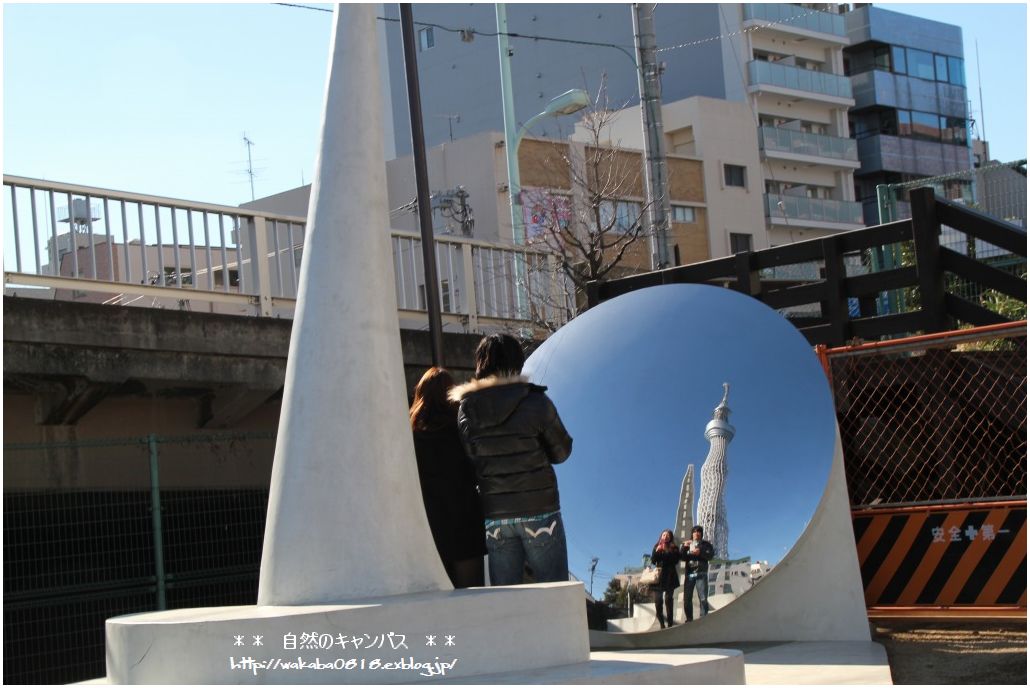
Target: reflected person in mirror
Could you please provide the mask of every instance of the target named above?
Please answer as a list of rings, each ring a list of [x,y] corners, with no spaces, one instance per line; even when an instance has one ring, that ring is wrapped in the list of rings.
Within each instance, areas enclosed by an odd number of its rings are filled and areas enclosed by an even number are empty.
[[[447,397],[454,384],[453,378],[447,370],[432,366],[422,377],[415,387],[413,403],[409,411],[422,496],[433,539],[447,573],[455,589],[485,585],[483,557],[486,553],[481,528],[483,516],[476,488],[475,474],[460,439],[457,423],[457,405]]]
[[[686,572],[684,586],[684,606],[686,618],[688,622],[693,620],[693,591],[697,590],[701,617],[707,615],[708,573],[709,561],[714,557],[714,546],[708,541],[703,539],[703,528],[699,525],[695,525],[691,532],[691,540],[683,544],[681,552],[681,559],[686,562]]]
[[[674,609],[673,600],[675,591],[680,585],[677,565],[680,560],[680,554],[672,530],[666,529],[661,534],[651,553],[651,563],[661,569],[658,582],[650,586],[653,591],[656,615],[661,628],[674,626]]]
[[[484,517],[486,544],[491,585],[510,585],[523,583],[523,568],[527,563],[536,582],[568,581],[568,567],[566,537],[561,517],[557,480],[553,465],[564,461],[571,453],[572,441],[544,387],[530,383],[521,373],[525,355],[518,340],[507,334],[495,334],[482,338],[475,353],[476,368],[473,381],[452,389],[450,399],[459,402],[458,424],[463,444],[475,470]]]

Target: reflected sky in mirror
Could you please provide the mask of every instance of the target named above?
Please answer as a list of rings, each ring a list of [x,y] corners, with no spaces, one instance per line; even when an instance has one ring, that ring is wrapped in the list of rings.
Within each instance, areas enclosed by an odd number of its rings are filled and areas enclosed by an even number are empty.
[[[723,383],[729,383],[729,422],[736,431],[726,450],[725,504],[729,523],[727,556],[777,564],[796,542],[814,513],[828,480],[835,439],[835,418],[828,383],[812,347],[790,323],[760,302],[727,289],[698,285],[668,285],[640,290],[608,301],[574,319],[542,344],[527,361],[524,371],[537,384],[545,385],[574,441],[572,457],[556,468],[568,541],[570,571],[589,586],[591,557],[599,557],[594,582],[594,597],[601,598],[609,578],[629,566],[639,566],[664,528],[675,528],[681,485],[689,463],[694,465],[695,518],[703,464],[711,448],[704,432],[723,396]]]

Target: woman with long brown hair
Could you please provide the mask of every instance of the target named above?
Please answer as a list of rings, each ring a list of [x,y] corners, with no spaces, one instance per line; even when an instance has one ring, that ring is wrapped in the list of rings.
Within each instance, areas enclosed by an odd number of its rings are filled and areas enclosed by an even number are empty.
[[[666,529],[661,534],[653,549],[651,556],[651,563],[661,568],[658,582],[651,586],[653,591],[656,615],[662,629],[674,625],[674,612],[673,599],[675,591],[680,585],[677,565],[680,560],[679,550],[672,530]]]
[[[443,368],[431,367],[415,386],[414,400],[409,413],[424,504],[436,547],[453,585],[457,588],[484,586],[484,558],[486,551],[482,527],[483,515],[476,489],[475,473],[462,445],[457,426],[457,404],[448,399],[448,393],[454,385],[453,377]]]

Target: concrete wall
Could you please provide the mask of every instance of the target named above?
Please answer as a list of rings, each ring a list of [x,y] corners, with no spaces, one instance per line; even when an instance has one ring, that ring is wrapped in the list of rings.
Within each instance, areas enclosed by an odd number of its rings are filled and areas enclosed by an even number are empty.
[[[607,77],[609,103],[616,109],[639,102],[634,58],[631,10],[628,4],[508,4],[508,31],[522,34],[592,41],[626,46],[626,53],[612,47],[592,47],[558,42],[510,39],[514,53],[511,68],[515,118],[520,124],[541,111],[550,99],[572,88],[583,88],[595,95],[603,74]],[[447,115],[460,115],[462,121],[452,124],[455,139],[490,130],[503,130],[497,39],[479,34],[470,42],[463,42],[457,34],[435,29],[435,47],[417,54],[427,145],[434,146],[449,140]],[[699,94],[718,98],[727,97],[727,84],[739,90],[736,65],[727,61],[719,41],[710,41],[660,54],[666,65],[662,86],[664,99],[673,100]],[[670,4],[658,6],[655,14],[658,46],[674,45],[717,36],[724,31],[717,4]],[[410,137],[401,40],[397,22],[385,22],[389,61],[388,68],[396,145],[399,155],[410,153]],[[413,8],[413,20],[492,33],[497,31],[493,4],[419,4]],[[553,120],[535,126],[533,134],[555,137],[572,129],[569,121]],[[383,5],[385,17],[398,17],[396,5]]]
[[[503,140],[503,135],[491,130],[467,138],[434,146],[427,151],[427,169],[431,193],[450,190],[462,185],[470,195],[468,201],[474,212],[475,223],[474,238],[482,241],[511,243],[510,219],[507,224],[507,232],[499,231],[501,218],[510,215],[508,211],[507,195],[498,190],[498,183],[506,179],[503,166],[503,147],[497,150],[496,143]],[[391,211],[409,202],[416,197],[413,157],[407,155],[387,162],[388,203]],[[419,221],[416,213],[391,214],[391,226],[398,230],[419,232]],[[435,228],[440,230],[446,221],[438,216]],[[498,175],[498,152],[502,165],[502,175]]]
[[[286,320],[4,297],[4,443],[57,444],[116,438],[138,438],[151,434],[199,439],[222,433],[276,432],[292,321]],[[68,446],[6,454],[4,464],[4,490],[55,488],[94,489],[139,489],[150,485],[147,445],[91,448]],[[274,440],[250,440],[226,444],[161,445],[161,486],[172,488],[252,487],[267,486]],[[431,362],[428,332],[399,329],[408,393]],[[478,335],[444,334],[447,365],[460,380],[469,378]],[[330,371],[343,385],[347,371]]]

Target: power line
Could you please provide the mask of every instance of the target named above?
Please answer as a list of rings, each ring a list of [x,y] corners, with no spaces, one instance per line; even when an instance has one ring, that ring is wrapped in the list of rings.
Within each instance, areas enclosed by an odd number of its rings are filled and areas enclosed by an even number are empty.
[[[471,27],[456,28],[430,22],[413,21],[416,25],[440,29],[447,32],[470,36],[495,37],[503,35],[507,37],[538,41],[554,42],[595,47],[606,47],[620,50],[636,64],[636,60],[630,52],[634,46],[530,34],[522,34],[515,32],[482,31]],[[810,10],[805,12],[773,22],[745,28],[739,31],[724,33],[671,46],[656,49],[656,52],[666,52],[699,45],[728,38],[787,23],[812,15],[824,13],[820,10]],[[331,9],[291,3],[272,3],[285,7],[298,8],[331,13]],[[376,16],[376,19],[381,21],[400,22],[397,18]]]

